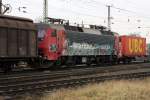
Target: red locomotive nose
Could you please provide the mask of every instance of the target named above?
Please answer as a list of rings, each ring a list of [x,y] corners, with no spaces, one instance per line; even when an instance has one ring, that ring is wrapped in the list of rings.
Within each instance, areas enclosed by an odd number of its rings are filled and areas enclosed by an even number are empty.
[[[61,31],[57,31],[54,29],[49,28],[45,29],[42,30],[44,31],[39,31],[44,33],[38,33],[40,34],[44,34],[42,35],[43,37],[39,43],[39,51],[40,51],[42,56],[48,60],[53,60],[53,61],[58,59],[61,55],[62,53],[62,49],[64,48],[62,48],[64,40],[63,38],[64,36],[63,37],[63,32]]]

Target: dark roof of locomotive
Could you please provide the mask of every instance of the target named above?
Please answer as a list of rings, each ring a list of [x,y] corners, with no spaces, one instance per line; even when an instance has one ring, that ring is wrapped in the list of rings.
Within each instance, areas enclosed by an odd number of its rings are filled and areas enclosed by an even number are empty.
[[[0,27],[12,28],[21,29],[32,30],[36,30],[36,28],[34,24],[33,25],[33,20],[27,18],[12,16],[4,15],[0,15]]]

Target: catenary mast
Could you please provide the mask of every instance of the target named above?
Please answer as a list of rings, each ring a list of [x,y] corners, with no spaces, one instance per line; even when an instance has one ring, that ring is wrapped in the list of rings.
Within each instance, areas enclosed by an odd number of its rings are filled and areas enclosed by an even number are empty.
[[[48,0],[44,0],[43,7],[43,22],[46,23],[47,23],[48,11]]]

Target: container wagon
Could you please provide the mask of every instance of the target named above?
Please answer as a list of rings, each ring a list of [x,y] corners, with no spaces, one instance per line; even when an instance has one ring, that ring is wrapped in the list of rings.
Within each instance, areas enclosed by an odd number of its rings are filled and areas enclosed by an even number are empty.
[[[130,61],[135,60],[136,57],[141,57],[141,58],[146,56],[146,38],[139,37],[133,36],[129,36],[123,35],[125,36],[120,36],[119,45],[118,43],[119,47],[119,55],[118,53],[119,57],[119,60],[122,60],[124,63],[128,62],[132,62]]]

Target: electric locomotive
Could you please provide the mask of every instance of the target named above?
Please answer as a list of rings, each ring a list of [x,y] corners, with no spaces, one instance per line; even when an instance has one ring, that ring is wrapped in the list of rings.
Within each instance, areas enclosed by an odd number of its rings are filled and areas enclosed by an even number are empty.
[[[75,26],[70,26],[68,22],[64,24],[63,21],[65,20],[57,19],[50,19],[52,23],[48,24],[42,24],[40,23],[36,24],[38,29],[39,47],[39,53],[47,62],[52,63],[56,65],[79,64],[87,64],[89,65],[93,63],[99,64],[97,63],[111,63],[115,61],[117,57],[116,51],[115,48],[115,37],[111,31],[107,31],[106,32],[105,27],[91,25],[90,28],[86,28]],[[54,23],[57,22],[57,24]]]

